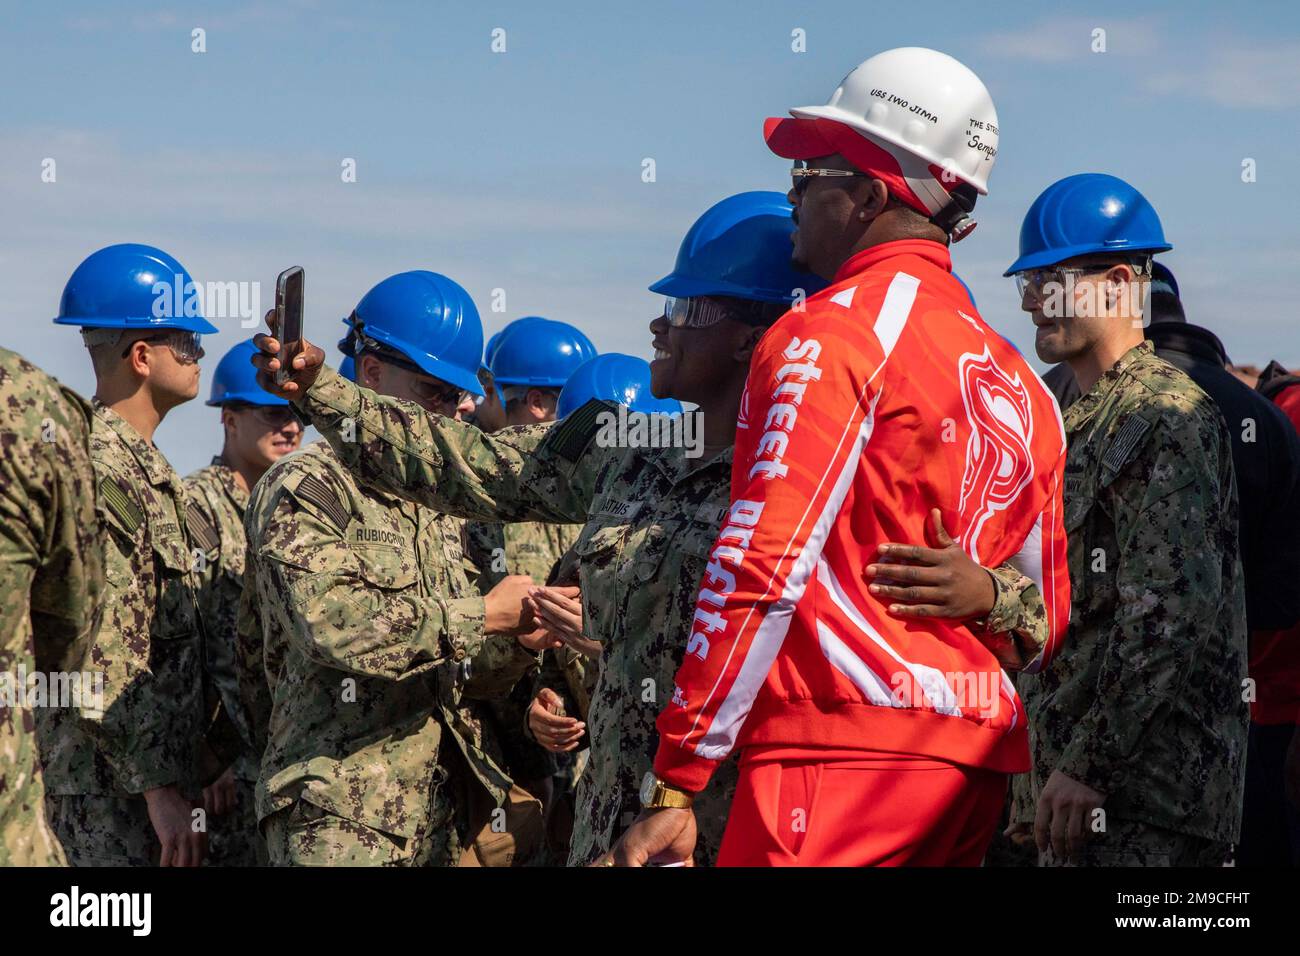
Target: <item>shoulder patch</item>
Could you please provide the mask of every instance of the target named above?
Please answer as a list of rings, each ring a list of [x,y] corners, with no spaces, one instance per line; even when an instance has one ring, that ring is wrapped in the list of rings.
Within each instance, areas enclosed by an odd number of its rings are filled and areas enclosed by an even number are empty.
[[[218,548],[220,543],[219,535],[208,518],[206,513],[192,501],[187,502],[186,511],[186,521],[187,529],[193,542],[197,547],[206,552],[212,551]]]
[[[1102,464],[1105,469],[1115,473],[1121,472],[1131,459],[1135,451],[1139,449],[1152,426],[1151,422],[1134,413],[1129,415],[1112,440],[1102,459]]]
[[[315,475],[309,474],[301,479],[293,493],[301,499],[318,507],[333,521],[340,532],[345,530],[349,522],[349,514],[340,501],[336,492],[324,481]]]
[[[143,524],[144,516],[142,510],[121,487],[111,477],[105,476],[99,480],[98,489],[101,500],[128,533],[133,534]]]
[[[570,414],[552,429],[545,442],[554,452],[571,463],[576,463],[583,454],[600,429],[599,415],[604,412],[617,413],[617,405],[612,402],[593,398],[577,410]]]

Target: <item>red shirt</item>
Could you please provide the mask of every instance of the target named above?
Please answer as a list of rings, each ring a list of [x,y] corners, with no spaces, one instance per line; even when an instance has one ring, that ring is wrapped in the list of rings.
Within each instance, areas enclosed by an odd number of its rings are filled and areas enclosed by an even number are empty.
[[[1300,623],[1290,628],[1279,630],[1255,630],[1250,636],[1249,673],[1256,682],[1256,700],[1251,703],[1251,719],[1258,724],[1271,725],[1300,723]],[[1274,401],[1288,416],[1300,432],[1300,385],[1293,385],[1274,395]]]
[[[945,527],[980,564],[992,568],[1010,559],[1039,584],[1048,610],[1051,639],[1031,670],[1048,662],[1069,622],[1070,594],[1061,495],[1066,443],[1056,401],[1018,352],[979,317],[952,271],[947,248],[931,241],[907,240],[871,247],[845,262],[832,285],[780,319],[764,336],[754,356],[741,406],[731,486],[732,503],[703,578],[690,639],[671,702],[660,716],[656,774],[672,786],[698,791],[733,746],[757,745],[914,755],[1009,772],[1029,769],[1025,713],[1012,682],[989,651],[963,625],[939,620],[905,622],[889,616],[861,573],[884,541],[925,543],[929,510],[940,507]]]

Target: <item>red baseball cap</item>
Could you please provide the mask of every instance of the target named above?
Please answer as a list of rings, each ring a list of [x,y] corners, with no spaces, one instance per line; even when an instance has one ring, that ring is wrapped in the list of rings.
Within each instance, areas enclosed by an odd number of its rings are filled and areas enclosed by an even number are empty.
[[[853,129],[837,121],[821,118],[771,117],[764,122],[764,137],[768,146],[776,155],[793,160],[807,160],[839,153],[858,169],[884,181],[894,196],[926,216],[934,215],[941,207],[929,208],[904,174],[899,161],[891,150]],[[933,164],[928,164],[928,169],[936,181],[942,185],[943,169]],[[945,194],[949,191],[946,186],[942,187]]]

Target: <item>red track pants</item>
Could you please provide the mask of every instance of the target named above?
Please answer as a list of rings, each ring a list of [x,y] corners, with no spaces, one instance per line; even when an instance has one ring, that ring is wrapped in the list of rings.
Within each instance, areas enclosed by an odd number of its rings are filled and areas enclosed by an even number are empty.
[[[1007,774],[929,759],[875,754],[835,755],[834,759],[786,748],[748,748],[742,758],[739,779],[717,863],[721,866],[979,866],[999,823],[1007,785]]]

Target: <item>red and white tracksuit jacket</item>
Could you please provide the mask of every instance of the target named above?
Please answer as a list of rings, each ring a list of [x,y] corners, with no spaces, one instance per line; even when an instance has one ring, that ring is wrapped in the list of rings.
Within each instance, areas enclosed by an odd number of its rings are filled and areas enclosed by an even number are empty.
[[[1012,682],[986,648],[963,626],[941,620],[901,621],[886,614],[887,601],[871,596],[863,572],[883,542],[926,543],[929,510],[940,507],[945,527],[977,562],[989,568],[1010,560],[1040,585],[1049,617],[1051,640],[1031,670],[1048,662],[1068,624],[1070,596],[1061,492],[1065,456],[1064,432],[1055,399],[1017,351],[981,319],[951,269],[947,248],[935,242],[906,239],[869,248],[844,263],[831,286],[781,318],[764,336],[752,361],[738,424],[730,507],[703,578],[690,638],[671,702],[658,719],[657,775],[672,786],[700,791],[717,764],[736,746],[790,747],[841,754],[846,750],[915,755],[1009,773],[1030,768],[1025,713]]]

